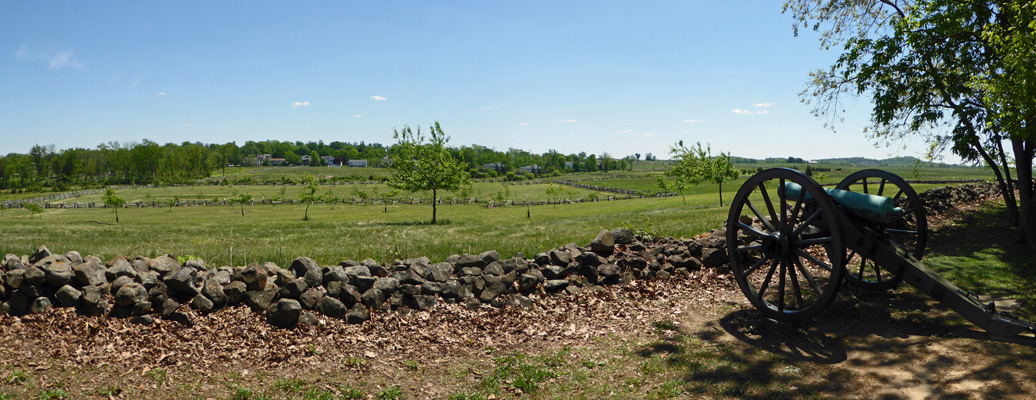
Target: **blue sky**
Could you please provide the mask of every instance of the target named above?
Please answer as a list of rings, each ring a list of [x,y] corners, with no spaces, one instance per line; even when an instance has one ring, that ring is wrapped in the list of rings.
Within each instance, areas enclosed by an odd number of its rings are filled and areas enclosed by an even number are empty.
[[[243,143],[247,140],[335,141],[392,143],[392,129],[405,125],[426,127],[438,119],[455,146],[478,144],[502,150],[512,147],[534,151],[585,152],[618,156],[653,153],[664,158],[676,140],[709,142],[714,150],[747,157],[796,156],[808,159],[849,156],[882,157],[924,154],[923,143],[878,148],[859,131],[867,123],[867,100],[846,105],[846,120],[833,133],[799,100],[810,70],[830,64],[837,54],[821,51],[812,32],[793,37],[791,16],[781,14],[781,1],[745,0],[732,2],[706,1],[587,2],[527,1],[156,2],[5,1],[0,6],[0,153],[25,152],[34,144],[91,148],[108,141],[139,142],[143,137],[159,142]]]

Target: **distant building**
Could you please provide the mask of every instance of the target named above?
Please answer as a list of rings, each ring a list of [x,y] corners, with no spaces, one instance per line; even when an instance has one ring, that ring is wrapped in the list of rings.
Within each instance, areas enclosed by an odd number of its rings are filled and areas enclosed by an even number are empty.
[[[362,160],[348,160],[347,164],[348,164],[349,167],[359,167],[366,168],[368,165],[368,161],[364,159],[360,159]]]
[[[270,160],[273,156],[270,154],[260,154],[256,156],[255,166],[260,166],[264,164],[264,161]]]
[[[565,168],[568,169],[573,169],[574,165],[574,162],[572,161],[566,161],[565,164]]]
[[[282,158],[267,158],[264,160],[268,161],[269,165],[274,166],[278,166],[283,165],[286,163],[286,159]]]
[[[484,164],[483,163],[482,168],[486,170],[493,170],[498,172],[502,172],[504,167],[503,163],[490,163]]]
[[[305,156],[300,157],[301,161],[301,163],[305,165],[309,165],[311,163],[312,159],[310,156],[307,155]]]
[[[335,166],[340,166],[340,162],[336,165],[335,160],[336,158],[332,156],[321,156],[321,158],[325,165],[329,167]]]
[[[537,165],[527,165],[529,166],[524,166],[520,168],[519,169],[520,172],[528,172],[532,173],[537,174],[540,172],[540,167]]]

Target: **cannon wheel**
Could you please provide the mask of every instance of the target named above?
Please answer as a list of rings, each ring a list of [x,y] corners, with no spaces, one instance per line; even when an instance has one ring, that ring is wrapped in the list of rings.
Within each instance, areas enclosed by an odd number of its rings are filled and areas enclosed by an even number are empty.
[[[733,200],[727,220],[726,240],[731,269],[742,291],[753,305],[768,317],[785,322],[798,322],[812,317],[827,305],[836,294],[844,271],[842,267],[845,250],[841,233],[832,214],[835,210],[834,203],[814,180],[795,170],[780,168],[765,170],[749,178],[740,188]],[[785,198],[783,188],[786,181],[795,183],[803,187],[795,198]]]
[[[915,190],[902,178],[887,171],[872,169],[867,169],[850,174],[837,185],[837,189],[860,192],[892,198],[896,206],[904,209],[904,214],[889,221],[877,221],[872,228],[881,237],[900,247],[916,259],[920,260],[924,255],[927,238],[927,220],[919,197]],[[845,276],[846,281],[852,285],[870,290],[886,290],[896,287],[902,279],[902,271],[890,271],[850,250],[845,259],[847,272]]]

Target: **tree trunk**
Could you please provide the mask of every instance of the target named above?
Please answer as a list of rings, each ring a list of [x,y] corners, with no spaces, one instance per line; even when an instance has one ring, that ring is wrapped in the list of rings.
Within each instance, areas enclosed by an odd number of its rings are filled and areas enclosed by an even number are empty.
[[[1012,139],[1012,143],[1015,157],[1016,173],[1018,178],[1019,204],[1019,232],[1022,238],[1032,249],[1036,250],[1036,213],[1036,199],[1033,198],[1034,190],[1032,169],[1034,153],[1034,142],[1020,139]]]
[[[720,207],[723,207],[722,187],[722,182],[720,182],[719,185],[719,195]]]
[[[433,214],[431,224],[436,224],[436,214],[437,210],[436,203],[435,199],[436,199],[437,190],[433,187],[433,196],[432,200]]]
[[[116,223],[119,224],[118,209],[118,207],[115,208]]]

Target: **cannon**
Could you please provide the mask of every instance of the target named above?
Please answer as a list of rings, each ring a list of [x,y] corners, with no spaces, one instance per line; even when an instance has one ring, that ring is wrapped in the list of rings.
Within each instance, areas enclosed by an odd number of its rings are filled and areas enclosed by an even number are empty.
[[[740,288],[754,307],[767,317],[784,322],[802,322],[814,316],[832,301],[842,283],[874,290],[891,289],[904,282],[931,296],[966,319],[995,336],[1008,337],[1027,332],[1036,334],[1036,325],[999,310],[993,302],[984,304],[972,294],[959,288],[922,263],[928,233],[927,220],[919,197],[912,187],[900,177],[886,171],[870,169],[859,171],[848,176],[833,189],[823,187],[806,175],[793,169],[776,168],[762,171],[747,179],[733,199],[726,224],[726,241],[731,270]]]

